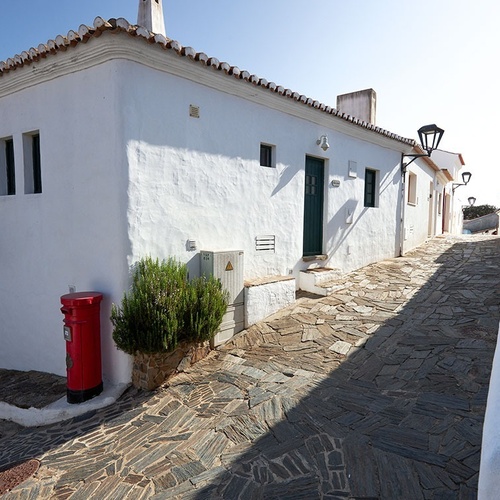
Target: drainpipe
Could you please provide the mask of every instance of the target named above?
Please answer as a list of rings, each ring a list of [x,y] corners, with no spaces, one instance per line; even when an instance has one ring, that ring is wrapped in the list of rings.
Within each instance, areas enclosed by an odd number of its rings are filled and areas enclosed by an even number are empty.
[[[399,241],[400,247],[399,256],[402,257],[404,253],[403,251],[404,241],[405,219],[405,185],[406,169],[407,165],[404,162],[404,152],[401,155],[401,210],[400,233],[400,243]]]

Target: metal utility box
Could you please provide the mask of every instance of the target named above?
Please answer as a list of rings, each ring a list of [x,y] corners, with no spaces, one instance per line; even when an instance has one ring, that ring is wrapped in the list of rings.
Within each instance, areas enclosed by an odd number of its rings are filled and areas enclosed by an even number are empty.
[[[216,346],[224,343],[237,333],[243,330],[245,321],[244,312],[244,285],[243,274],[244,252],[239,250],[233,251],[201,251],[201,271],[202,275],[212,275],[219,279],[224,289],[229,292],[228,308],[218,332],[214,338],[213,344]]]
[[[101,359],[100,324],[100,305],[103,295],[96,292],[80,292],[63,295],[61,299],[62,306],[61,311],[64,315],[64,323],[63,332],[66,343],[67,389],[67,403],[82,403],[100,394],[103,389]]]

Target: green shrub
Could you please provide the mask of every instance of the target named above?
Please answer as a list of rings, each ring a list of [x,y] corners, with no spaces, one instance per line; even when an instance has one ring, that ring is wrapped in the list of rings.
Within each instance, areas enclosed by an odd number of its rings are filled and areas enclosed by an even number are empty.
[[[181,341],[199,342],[211,339],[220,325],[227,306],[227,292],[223,291],[220,283],[213,277],[195,279],[189,282],[187,266],[172,259],[161,262],[148,257],[140,260],[133,269],[132,284],[129,292],[125,293],[120,307],[112,304],[111,320],[114,326],[113,338],[118,348],[130,354],[140,352],[148,354],[173,351]]]
[[[187,340],[194,341],[201,341],[210,340],[214,335],[220,325],[227,308],[227,292],[223,290],[220,282],[212,276],[208,277],[203,276],[194,279],[190,282],[186,290],[185,328]]]

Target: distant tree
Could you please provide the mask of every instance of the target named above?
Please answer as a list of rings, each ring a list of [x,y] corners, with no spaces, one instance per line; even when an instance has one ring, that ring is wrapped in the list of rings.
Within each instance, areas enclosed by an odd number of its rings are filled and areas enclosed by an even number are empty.
[[[463,208],[463,214],[464,220],[470,220],[486,215],[496,212],[498,208],[494,206],[485,204],[487,205],[469,206]]]

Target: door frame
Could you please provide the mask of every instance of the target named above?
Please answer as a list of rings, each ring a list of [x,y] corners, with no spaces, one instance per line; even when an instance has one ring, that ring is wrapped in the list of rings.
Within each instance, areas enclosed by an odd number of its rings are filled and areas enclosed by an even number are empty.
[[[304,193],[304,197],[303,204],[304,208],[303,217],[303,256],[323,255],[324,231],[324,217],[326,193],[325,181],[326,159],[310,155],[306,155],[305,160]],[[318,177],[314,183],[309,182],[308,177]],[[316,200],[306,197],[312,194],[319,196]],[[310,239],[315,239],[312,243]],[[309,192],[313,189],[314,193]],[[315,171],[312,174],[311,170]]]

